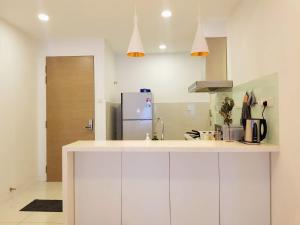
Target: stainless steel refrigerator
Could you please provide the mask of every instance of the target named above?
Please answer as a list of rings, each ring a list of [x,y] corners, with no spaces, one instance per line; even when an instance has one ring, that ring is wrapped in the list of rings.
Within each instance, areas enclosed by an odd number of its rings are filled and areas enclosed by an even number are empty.
[[[153,110],[152,93],[135,93],[132,92],[128,93],[121,93],[122,119],[122,140],[143,140],[146,138],[146,134],[149,133],[150,137],[152,136],[152,128]]]

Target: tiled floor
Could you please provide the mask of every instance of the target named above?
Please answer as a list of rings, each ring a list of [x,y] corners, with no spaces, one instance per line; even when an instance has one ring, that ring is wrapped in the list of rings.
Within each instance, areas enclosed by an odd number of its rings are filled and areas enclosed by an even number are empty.
[[[1,202],[0,207],[0,225],[52,225],[63,224],[63,213],[41,212],[20,212],[19,210],[28,204],[35,199],[62,199],[62,187],[61,183],[54,183],[38,182],[20,193],[16,193],[13,198],[5,202]]]

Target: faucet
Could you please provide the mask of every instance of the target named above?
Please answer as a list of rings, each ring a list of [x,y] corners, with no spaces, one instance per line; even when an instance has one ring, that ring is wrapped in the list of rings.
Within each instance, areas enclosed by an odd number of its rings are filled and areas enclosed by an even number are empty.
[[[161,131],[161,140],[164,140],[164,122],[159,116],[157,119],[158,120],[156,121],[161,123],[162,130]]]

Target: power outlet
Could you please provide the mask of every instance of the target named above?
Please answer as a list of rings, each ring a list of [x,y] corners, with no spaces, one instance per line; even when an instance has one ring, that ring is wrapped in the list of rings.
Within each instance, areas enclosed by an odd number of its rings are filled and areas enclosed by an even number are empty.
[[[17,190],[16,188],[12,187],[10,187],[9,190],[11,192],[13,192]]]
[[[267,107],[273,107],[274,105],[273,98],[262,98],[257,101],[257,102],[260,107],[264,107],[264,104],[263,104],[266,100],[267,104]]]

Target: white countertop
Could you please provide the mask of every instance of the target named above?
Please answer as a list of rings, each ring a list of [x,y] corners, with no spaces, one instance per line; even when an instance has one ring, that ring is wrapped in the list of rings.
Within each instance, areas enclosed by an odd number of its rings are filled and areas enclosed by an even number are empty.
[[[77,152],[279,152],[279,146],[270,144],[248,145],[238,142],[214,141],[194,141],[176,140],[154,141],[147,141],[144,140],[140,141],[78,141],[62,147],[64,151]]]

